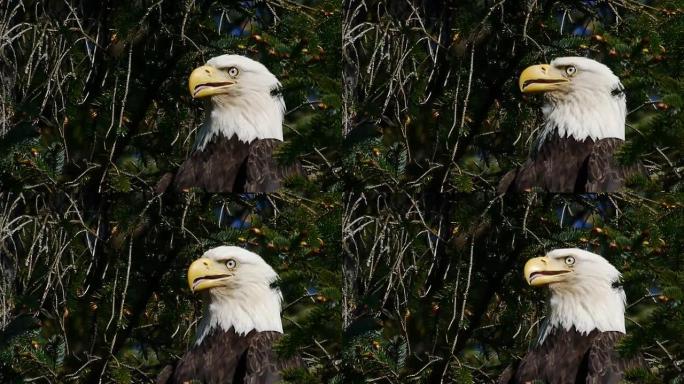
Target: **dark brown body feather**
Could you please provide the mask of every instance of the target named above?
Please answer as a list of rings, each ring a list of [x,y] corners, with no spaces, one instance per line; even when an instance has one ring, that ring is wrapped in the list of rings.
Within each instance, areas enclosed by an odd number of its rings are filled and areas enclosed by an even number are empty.
[[[280,165],[273,156],[274,151],[283,143],[276,139],[257,139],[249,143],[242,142],[234,135],[229,139],[219,134],[202,150],[195,150],[181,166],[178,171],[173,182],[174,188],[179,191],[195,187],[203,189],[209,192],[262,193],[274,192],[280,188],[284,179],[295,174],[303,174],[302,167],[298,164],[287,166]]]
[[[280,332],[268,331],[261,332],[253,331],[243,336],[237,335],[232,328],[227,331],[217,329],[205,337],[201,344],[192,348],[173,366],[169,365],[160,373],[157,379],[157,384],[181,384],[186,382],[208,384],[268,384],[277,383],[282,380],[281,374],[282,370],[303,367],[303,362],[298,358],[283,360],[279,359],[271,346],[283,336]]]
[[[616,138],[608,138],[595,141],[591,139],[579,140],[565,137],[561,138],[557,133],[545,140],[538,150],[519,168],[508,173],[502,178],[497,189],[499,193],[512,192],[521,192],[534,188],[541,188],[547,192],[562,193],[600,193],[615,192],[624,188],[626,179],[635,174],[644,172],[643,167],[639,166],[625,167],[618,164],[613,155],[623,145],[624,141]]]
[[[552,384],[619,384],[623,378],[626,370],[645,367],[645,363],[642,358],[628,359],[621,358],[615,348],[615,344],[625,335],[619,332],[600,332],[595,330],[585,336],[572,328],[568,331],[555,329],[546,338],[543,344],[536,346],[526,354],[520,362],[507,368],[498,379],[499,384],[545,383]]]

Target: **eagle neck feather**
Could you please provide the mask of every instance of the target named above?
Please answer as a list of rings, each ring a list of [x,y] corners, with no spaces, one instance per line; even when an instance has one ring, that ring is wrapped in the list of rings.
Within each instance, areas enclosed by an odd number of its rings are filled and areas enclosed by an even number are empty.
[[[549,302],[549,315],[540,333],[538,343],[542,344],[547,336],[556,328],[568,331],[574,326],[577,331],[585,335],[596,329],[601,332],[614,331],[625,333],[625,321],[624,316],[626,295],[621,287],[613,287],[613,283],[597,277],[589,284],[550,284],[551,296]]]
[[[280,94],[269,94],[262,92],[255,92],[245,91],[238,95],[212,97],[206,120],[201,126],[193,149],[201,151],[214,139],[221,135],[228,139],[235,135],[241,142],[250,143],[257,139],[272,139],[283,140],[282,126],[285,108],[284,100]]]
[[[595,141],[606,138],[613,138],[625,140],[626,99],[624,93],[598,92],[590,87],[585,88],[579,88],[570,93],[556,94],[547,93],[542,111],[545,119],[540,143],[543,143],[545,138],[557,133],[562,138],[573,138],[579,141],[590,139]]]
[[[282,296],[279,290],[260,284],[251,284],[238,290],[223,291],[213,290],[208,293],[209,297],[205,299],[204,314],[198,327],[195,345],[199,345],[202,341],[213,329],[218,328],[227,331],[232,327],[238,335],[244,335],[255,329],[257,332],[270,331],[283,332],[281,317],[280,318]]]

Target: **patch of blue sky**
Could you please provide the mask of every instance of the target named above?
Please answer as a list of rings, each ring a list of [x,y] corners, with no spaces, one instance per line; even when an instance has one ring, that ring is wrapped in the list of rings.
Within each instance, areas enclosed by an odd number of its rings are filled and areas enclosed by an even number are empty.
[[[313,287],[307,287],[306,290],[306,294],[310,296],[314,296],[318,294],[318,292],[317,288]]]
[[[582,24],[584,25],[577,25],[573,30],[572,35],[574,36],[578,36],[582,37],[585,36],[589,36],[593,34],[593,30],[591,26]]]

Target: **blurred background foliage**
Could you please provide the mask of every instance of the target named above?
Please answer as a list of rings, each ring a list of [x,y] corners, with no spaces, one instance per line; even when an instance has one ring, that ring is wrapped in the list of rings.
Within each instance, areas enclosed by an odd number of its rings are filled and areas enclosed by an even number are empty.
[[[0,382],[151,382],[162,367],[180,357],[191,344],[202,307],[186,287],[185,268],[208,248],[224,244],[243,246],[262,255],[280,274],[285,301],[284,318],[286,337],[278,347],[283,354],[301,353],[310,369],[293,373],[295,382],[329,382],[337,375],[340,328],[340,183],[333,168],[341,145],[340,8],[336,1],[200,1],[79,1],[7,0],[0,7]],[[188,95],[187,78],[192,69],[214,56],[226,53],[243,54],[262,62],[281,80],[288,109],[284,131],[287,143],[279,154],[280,162],[302,161],[309,177],[290,180],[288,188],[268,196],[217,196],[199,193],[155,195],[154,187],[161,174],[175,170],[187,155],[203,116],[203,106]]]
[[[521,357],[535,340],[544,309],[545,291],[527,288],[521,276],[524,261],[558,247],[578,247],[600,253],[623,272],[628,299],[628,337],[620,347],[624,354],[642,353],[650,363],[651,372],[633,373],[632,383],[675,383],[684,381],[683,297],[684,275],[681,233],[684,226],[682,183],[684,131],[681,119],[684,4],[681,0],[647,1],[541,1],[476,1],[465,3],[420,1],[345,0],[343,26],[343,126],[346,136],[342,176],[351,193],[345,194],[343,225],[344,275],[343,298],[343,357],[345,379],[351,382],[368,381],[386,383],[429,382],[492,383],[511,360]],[[502,175],[525,160],[540,123],[541,98],[520,95],[516,78],[527,65],[546,62],[558,56],[587,56],[607,64],[623,80],[628,102],[627,144],[618,156],[625,164],[640,161],[649,169],[650,179],[636,181],[627,191],[609,196],[528,194],[497,196],[495,189]]]
[[[457,6],[453,2],[356,0],[335,1],[72,1],[10,0],[0,4],[0,189],[0,382],[146,382],[189,347],[200,308],[185,286],[185,267],[206,249],[219,244],[242,245],[263,255],[280,274],[286,304],[283,315],[287,337],[279,347],[282,354],[301,353],[310,369],[293,373],[292,382],[490,382],[534,340],[543,311],[544,291],[526,288],[519,274],[525,259],[556,247],[575,246],[601,253],[623,272],[629,301],[629,338],[620,346],[624,354],[643,353],[653,369],[632,381],[658,383],[683,381],[682,242],[682,99],[681,64],[684,54],[682,0],[475,1]],[[609,196],[494,195],[499,176],[525,159],[539,121],[540,99],[522,97],[517,90],[516,75],[527,65],[566,55],[590,56],[609,65],[626,85],[629,111],[628,144],[620,156],[623,162],[643,161],[652,176],[623,193]],[[284,191],[268,196],[154,195],[153,188],[160,175],[175,169],[187,154],[202,117],[202,106],[187,95],[186,79],[191,69],[213,56],[227,52],[244,54],[263,62],[282,81],[288,110],[281,161],[302,160],[309,177],[292,180]]]
[[[646,201],[640,197],[617,195],[610,197],[531,194],[502,199],[481,193],[462,194],[448,193],[435,195],[427,193],[387,194],[367,191],[347,195],[344,222],[345,277],[343,321],[345,325],[343,356],[345,378],[353,382],[375,379],[387,383],[426,382],[492,383],[511,361],[522,356],[536,340],[545,312],[547,290],[528,287],[521,274],[525,261],[553,249],[577,247],[601,254],[621,271],[627,296],[627,338],[619,347],[625,355],[643,354],[653,371],[633,377],[633,383],[675,383],[682,379],[682,308],[684,275],[682,265],[683,244],[681,240],[683,208],[681,195],[665,195]]]

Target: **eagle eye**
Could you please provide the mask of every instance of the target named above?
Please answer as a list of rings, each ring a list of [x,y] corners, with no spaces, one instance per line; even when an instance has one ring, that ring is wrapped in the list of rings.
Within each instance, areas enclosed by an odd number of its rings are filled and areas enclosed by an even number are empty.
[[[236,67],[229,67],[227,71],[228,75],[234,78],[238,76],[239,74],[239,69]]]
[[[577,71],[576,67],[572,66],[567,66],[565,69],[566,74],[569,76],[573,76],[575,75]]]
[[[231,259],[228,259],[225,264],[228,269],[233,269],[237,266],[237,262],[235,260]]]
[[[575,258],[571,256],[569,256],[565,258],[565,264],[569,266],[572,266],[575,262]]]

